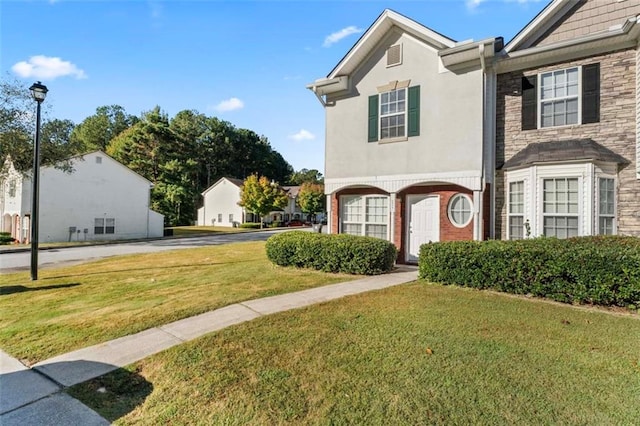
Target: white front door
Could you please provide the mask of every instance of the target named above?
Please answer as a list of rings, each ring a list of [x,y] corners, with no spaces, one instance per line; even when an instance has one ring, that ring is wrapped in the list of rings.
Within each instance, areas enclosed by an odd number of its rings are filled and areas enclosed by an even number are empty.
[[[408,223],[408,230],[407,261],[414,262],[418,261],[420,245],[427,243],[439,241],[440,232],[439,219],[439,196],[433,196],[420,195],[416,196],[408,196],[408,209],[407,213]]]

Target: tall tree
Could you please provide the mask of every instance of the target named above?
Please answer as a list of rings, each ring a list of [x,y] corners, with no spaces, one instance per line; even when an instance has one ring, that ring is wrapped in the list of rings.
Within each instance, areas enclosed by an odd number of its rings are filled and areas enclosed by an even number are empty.
[[[25,173],[33,167],[33,146],[35,134],[36,108],[36,103],[31,97],[28,87],[20,81],[3,77],[0,81],[0,175],[4,170],[5,160],[10,157],[17,170]],[[40,161],[43,166],[52,165],[65,169],[69,169],[68,159],[77,153],[76,147],[69,142],[69,134],[74,124],[68,120],[47,120],[49,105],[46,101],[42,106],[41,150]]]
[[[264,176],[251,175],[245,179],[241,191],[241,198],[238,204],[250,212],[261,218],[271,211],[276,210],[281,210],[285,208],[288,202],[288,196],[275,182],[270,180]],[[261,229],[262,227],[262,219],[261,222]]]
[[[319,212],[324,211],[325,200],[324,185],[308,182],[304,182],[301,187],[298,193],[297,201],[303,213],[314,215]]]
[[[191,153],[179,144],[178,139],[170,127],[167,114],[161,111],[159,106],[143,115],[140,121],[114,138],[107,149],[107,153],[130,168],[154,183],[154,187],[152,191],[152,207],[156,210],[165,215],[165,221],[169,226],[186,225],[192,222],[195,210],[193,203],[194,198],[193,193],[196,189],[191,179],[196,162],[190,158]]]
[[[288,182],[292,185],[301,185],[306,182],[315,183],[323,183],[323,175],[316,169],[308,169],[304,168],[299,171],[293,172]]]
[[[95,114],[86,118],[74,130],[72,135],[74,143],[80,144],[85,152],[99,149],[105,151],[110,142],[123,131],[131,127],[139,120],[137,117],[127,114],[123,107],[116,105],[98,107]]]

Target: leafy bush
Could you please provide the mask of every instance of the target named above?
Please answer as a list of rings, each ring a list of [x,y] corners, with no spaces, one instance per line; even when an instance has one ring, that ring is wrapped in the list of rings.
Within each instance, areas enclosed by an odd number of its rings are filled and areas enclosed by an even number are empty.
[[[419,277],[437,282],[519,294],[529,294],[568,303],[589,303],[601,305],[640,306],[640,239],[632,237],[599,236],[595,237],[582,237],[563,240],[552,238],[542,238],[518,241],[450,242],[426,244],[421,247],[419,262]]]
[[[394,266],[397,254],[397,250],[393,244],[387,241],[370,237],[362,237],[343,234],[323,234],[300,231],[293,231],[275,235],[269,238],[266,243],[266,249],[267,257],[274,263],[281,266],[291,266],[309,268],[330,272],[340,272],[354,274],[375,275],[390,271]]]
[[[275,221],[270,223],[267,225],[269,228],[274,228],[283,227],[284,225],[284,223],[279,221]]]
[[[253,229],[260,229],[260,223],[241,223],[239,226],[240,228]]]
[[[10,233],[6,232],[0,232],[0,245],[5,245],[10,244],[14,242],[14,239],[12,238]]]

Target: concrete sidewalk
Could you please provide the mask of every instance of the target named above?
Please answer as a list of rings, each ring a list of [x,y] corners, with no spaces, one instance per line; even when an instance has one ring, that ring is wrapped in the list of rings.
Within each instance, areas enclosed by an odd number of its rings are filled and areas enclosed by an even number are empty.
[[[199,315],[65,354],[37,363],[30,369],[0,350],[0,424],[4,426],[15,425],[47,425],[51,424],[82,425],[98,425],[109,424],[106,420],[62,391],[66,387],[92,379],[145,358],[161,351],[221,329],[266,315],[303,307],[373,290],[381,289],[417,280],[417,268],[402,267],[389,274],[367,277],[358,280],[238,303]]]

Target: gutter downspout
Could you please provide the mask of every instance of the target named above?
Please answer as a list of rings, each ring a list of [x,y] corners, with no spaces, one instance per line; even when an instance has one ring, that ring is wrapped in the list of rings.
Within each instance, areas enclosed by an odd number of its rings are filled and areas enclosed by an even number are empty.
[[[324,108],[325,106],[326,108],[326,103],[322,97],[316,92],[317,86],[313,85],[311,89],[312,91],[318,99]]]

